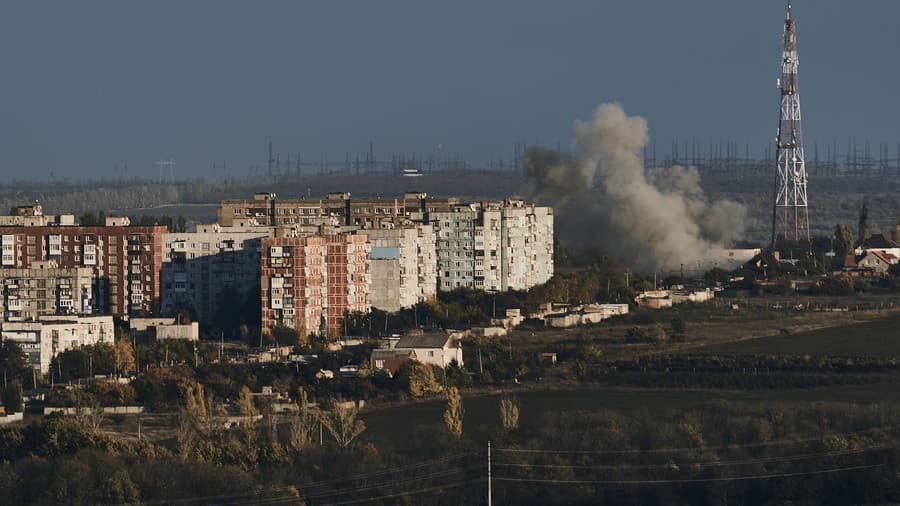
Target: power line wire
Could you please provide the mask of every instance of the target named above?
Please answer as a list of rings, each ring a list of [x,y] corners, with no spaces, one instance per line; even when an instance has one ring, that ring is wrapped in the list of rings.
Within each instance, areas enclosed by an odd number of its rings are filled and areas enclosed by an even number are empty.
[[[257,491],[232,494],[226,494],[184,497],[184,498],[149,501],[142,503],[147,505],[168,504],[183,504],[200,501],[220,499],[233,499],[237,497],[252,496],[295,489],[302,489],[315,488],[334,483],[360,480],[389,474],[446,462],[477,455],[477,453],[463,453],[436,459],[427,460],[374,472],[345,476],[312,482],[280,486]]]
[[[338,502],[325,504],[319,506],[334,506],[358,503],[406,496],[429,492],[466,485],[484,482],[487,478],[479,478],[477,479],[469,480],[452,484],[448,484],[429,488],[375,497],[369,497],[361,499],[356,499],[348,501]]]
[[[765,457],[755,459],[732,461],[705,461],[683,462],[669,462],[653,464],[592,465],[562,464],[505,463],[493,463],[492,465],[500,467],[566,469],[649,469],[663,467],[668,467],[673,465],[686,466],[714,467],[759,464],[757,463],[786,462],[807,459],[851,455],[879,450],[892,449],[892,446],[871,446],[857,449],[833,452],[824,452],[792,455]]]
[[[883,427],[874,427],[857,431],[829,434],[811,438],[774,441],[741,445],[727,445],[716,447],[668,448],[624,450],[562,450],[540,449],[494,448],[496,452],[517,453],[538,453],[561,454],[605,455],[634,454],[673,453],[695,451],[715,451],[735,449],[763,447],[796,444],[819,441],[835,437],[842,437],[882,430],[888,431],[897,429],[900,425],[894,425]]]
[[[461,468],[452,469],[430,473],[426,475],[401,479],[349,488],[343,488],[338,490],[319,492],[312,494],[303,494],[304,498],[311,499],[344,494],[374,489],[394,486],[396,485],[448,476],[465,472],[475,469],[480,469],[485,467],[481,464]]]
[[[876,464],[803,472],[770,474],[764,475],[750,475],[731,477],[701,478],[687,479],[645,480],[562,480],[540,479],[514,478],[492,477],[497,481],[543,483],[573,484],[622,485],[667,484],[711,482],[744,481],[761,480],[792,477],[828,474],[858,470],[871,469],[881,467],[885,464]]]

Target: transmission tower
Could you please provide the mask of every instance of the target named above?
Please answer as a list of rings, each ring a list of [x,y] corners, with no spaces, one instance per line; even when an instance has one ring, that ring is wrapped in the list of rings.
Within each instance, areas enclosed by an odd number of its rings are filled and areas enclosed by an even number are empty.
[[[807,176],[802,135],[798,77],[798,60],[796,46],[796,26],[791,14],[791,5],[789,0],[784,25],[782,66],[781,77],[777,82],[781,97],[779,125],[776,140],[776,171],[772,226],[772,248],[776,249],[779,232],[788,240],[809,242],[810,236],[807,191]]]

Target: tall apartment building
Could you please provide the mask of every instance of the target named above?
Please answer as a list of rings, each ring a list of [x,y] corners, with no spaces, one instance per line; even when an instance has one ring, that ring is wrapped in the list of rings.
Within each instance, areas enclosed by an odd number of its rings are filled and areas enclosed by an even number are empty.
[[[194,312],[199,321],[206,323],[212,322],[220,310],[220,306],[226,296],[243,296],[245,292],[259,285],[261,272],[260,264],[261,242],[263,238],[273,235],[273,231],[264,227],[258,227],[252,231],[234,231],[214,225],[200,225],[195,232],[179,233],[166,233],[162,235],[163,251],[160,278],[160,308],[163,315],[175,315],[179,309],[186,308]]]
[[[377,198],[355,199],[348,193],[330,193],[325,199],[277,199],[275,193],[256,193],[252,199],[223,200],[218,211],[217,223],[223,226],[230,226],[237,221],[252,219],[261,225],[332,225],[359,226],[365,228],[373,228],[383,221],[399,222],[410,219],[427,222],[429,213],[445,211],[458,202],[457,198],[440,198],[430,197],[423,193],[407,193],[401,198]]]
[[[262,240],[261,277],[261,298],[262,332],[267,333],[275,326],[286,326],[296,329],[301,335],[324,334],[329,337],[341,336],[344,316],[348,312],[366,312],[369,308],[367,301],[369,247],[365,235],[336,233],[293,237],[270,237]]]
[[[59,268],[55,261],[36,261],[28,268],[0,268],[0,285],[3,289],[2,298],[2,322],[21,321],[32,321],[53,315],[88,314],[92,312],[93,289],[92,284],[92,269],[85,267]]]
[[[0,246],[2,253],[0,264],[4,268],[30,268],[38,262],[53,261],[61,268],[87,267],[92,270],[93,280],[94,312],[115,315],[138,314],[154,310],[159,301],[159,273],[162,256],[162,234],[166,232],[165,226],[130,226],[127,218],[107,218],[106,226],[44,225],[0,225]]]
[[[412,223],[389,228],[360,230],[360,234],[366,235],[371,246],[370,259],[370,271],[369,302],[372,307],[385,311],[394,312],[435,296],[437,287],[435,241],[433,226],[419,223]]]
[[[502,202],[492,201],[453,206],[449,211],[432,213],[431,222],[435,229],[439,290],[448,291],[462,286],[490,291],[523,290],[548,281],[553,273],[553,208],[535,206],[518,199],[508,199]]]

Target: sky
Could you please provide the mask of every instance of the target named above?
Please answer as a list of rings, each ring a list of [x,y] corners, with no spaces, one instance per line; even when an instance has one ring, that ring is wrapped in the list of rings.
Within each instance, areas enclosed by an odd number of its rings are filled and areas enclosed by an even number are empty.
[[[588,118],[599,103],[619,102],[628,113],[646,117],[661,156],[674,140],[733,141],[759,155],[775,139],[784,1],[672,0],[452,0],[349,0],[345,1],[255,0],[54,1],[20,0],[0,4],[0,181],[122,177],[113,167],[128,164],[128,177],[156,177],[158,160],[174,159],[178,177],[240,176],[265,167],[269,141],[280,158],[343,161],[345,154],[364,156],[371,141],[380,159],[395,153],[442,154],[479,162],[512,156],[515,142],[571,147],[573,120]],[[892,155],[900,140],[897,50],[900,46],[900,1],[795,0],[804,130],[808,144],[837,142],[842,151],[850,140],[890,143]]]

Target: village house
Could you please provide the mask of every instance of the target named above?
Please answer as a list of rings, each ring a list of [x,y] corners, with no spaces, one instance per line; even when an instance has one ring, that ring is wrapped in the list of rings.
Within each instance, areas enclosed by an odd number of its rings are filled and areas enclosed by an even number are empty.
[[[383,373],[390,377],[394,376],[403,364],[409,360],[418,360],[414,350],[378,349],[374,349],[370,358],[370,366],[373,371]]]
[[[867,251],[856,259],[856,266],[861,269],[873,270],[877,274],[882,275],[890,270],[891,266],[897,264],[897,257],[890,253],[886,253],[882,251],[873,249]]]
[[[463,366],[463,354],[461,341],[456,333],[444,332],[435,332],[431,333],[408,334],[396,339],[391,339],[391,350],[413,352],[418,362],[445,368],[455,361],[459,366]]]

